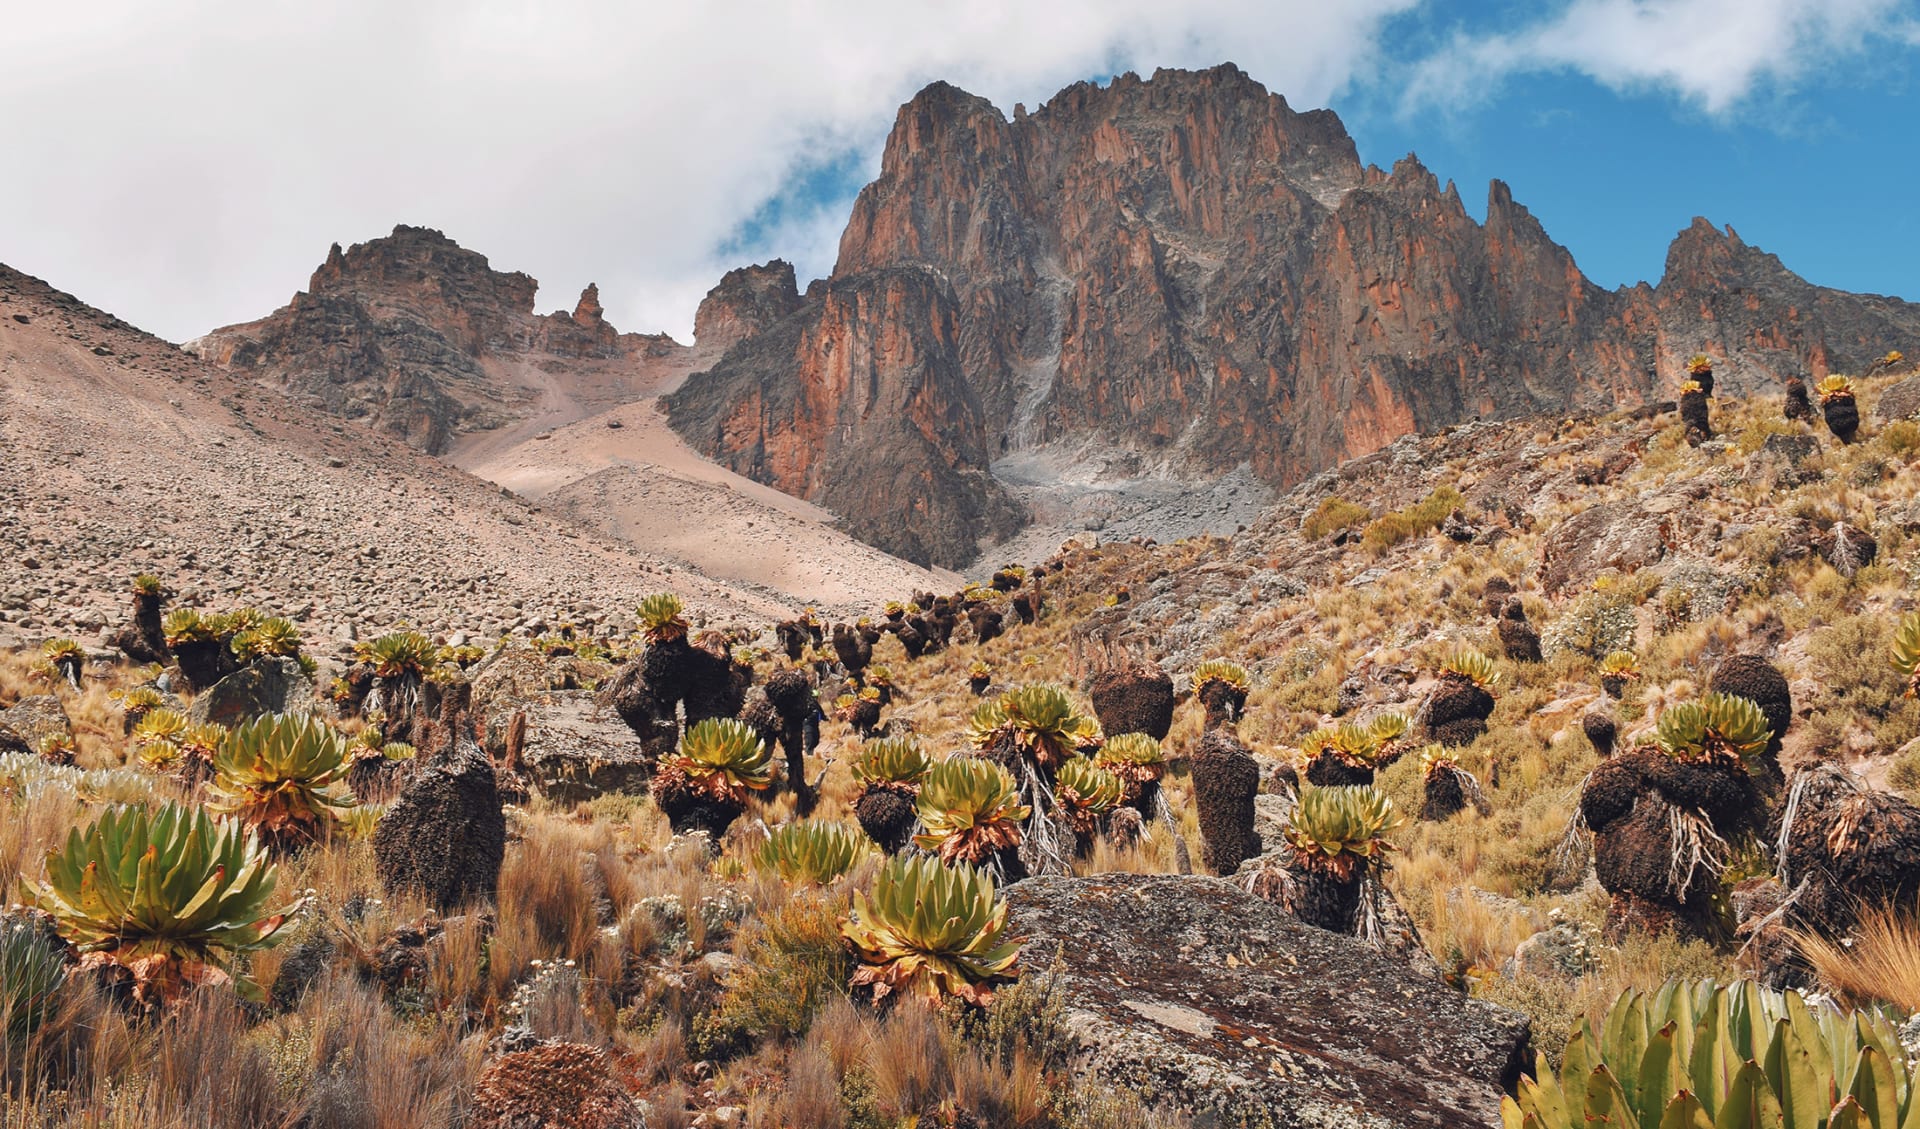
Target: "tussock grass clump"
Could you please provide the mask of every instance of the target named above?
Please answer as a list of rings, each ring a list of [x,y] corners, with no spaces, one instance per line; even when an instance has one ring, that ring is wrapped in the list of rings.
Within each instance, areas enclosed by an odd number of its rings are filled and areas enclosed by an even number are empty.
[[[1368,520],[1372,513],[1366,507],[1346,501],[1336,496],[1330,496],[1322,501],[1304,520],[1301,527],[1301,536],[1310,541],[1316,541],[1338,531],[1350,528]]]
[[[1423,499],[1405,508],[1388,513],[1368,524],[1362,536],[1362,544],[1372,552],[1379,553],[1411,539],[1431,532],[1465,503],[1462,495],[1452,485],[1440,485]]]

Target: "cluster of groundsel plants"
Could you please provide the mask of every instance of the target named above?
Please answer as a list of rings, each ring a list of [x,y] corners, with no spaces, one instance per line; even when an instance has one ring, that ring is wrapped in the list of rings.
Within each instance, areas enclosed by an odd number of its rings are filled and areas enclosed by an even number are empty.
[[[219,965],[222,959],[270,944],[285,917],[267,910],[278,876],[254,834],[237,823],[216,821],[201,810],[169,804],[152,813],[141,807],[112,807],[89,827],[71,829],[65,846],[48,852],[45,883],[23,887],[30,903],[51,915],[60,934],[94,963],[119,964],[133,975],[137,994],[146,1002],[169,1002],[190,985],[223,982],[231,978]]]
[[[1657,723],[1654,742],[1667,754],[1682,762],[1744,766],[1765,751],[1771,736],[1771,729],[1761,709],[1748,699],[1721,693],[1708,693],[1697,701],[1678,704],[1662,711]]]
[[[1460,651],[1449,656],[1440,667],[1443,674],[1452,674],[1471,683],[1487,693],[1497,695],[1501,680],[1493,660],[1480,652]]]
[[[925,830],[913,838],[916,845],[948,862],[982,863],[1003,849],[1019,845],[1022,824],[1032,810],[1020,802],[1019,789],[1011,774],[993,762],[973,757],[952,757],[932,767],[922,779],[917,798],[918,815]]]
[[[249,721],[227,733],[213,759],[214,778],[209,788],[208,807],[216,813],[230,815],[257,831],[265,842],[280,851],[325,839],[354,800],[343,784],[350,764],[345,743],[335,731],[316,718],[271,714]]]
[[[1628,683],[1638,680],[1641,676],[1639,661],[1631,651],[1617,650],[1608,653],[1599,663],[1599,674],[1603,689],[1610,697],[1619,698]]]
[[[992,998],[992,982],[1014,976],[1021,946],[1006,936],[1007,905],[998,898],[990,875],[971,866],[949,866],[936,859],[896,857],[880,867],[870,897],[856,891],[851,914],[841,926],[860,961],[850,981],[854,986],[871,985],[876,1003],[895,992],[936,1006],[949,995],[983,1006]]]
[[[1016,688],[976,708],[969,722],[969,740],[979,750],[993,752],[1008,748],[1042,769],[1056,769],[1087,747],[1099,747],[1097,724],[1078,713],[1065,690],[1051,684],[1037,684]]]
[[[866,836],[842,823],[811,820],[789,822],[773,832],[759,852],[760,863],[791,884],[826,885],[845,875],[873,851]]]
[[[1212,659],[1198,663],[1191,677],[1193,689],[1197,693],[1209,682],[1217,682],[1243,692],[1250,688],[1250,680],[1247,672],[1243,667],[1228,660]]]
[[[1373,786],[1304,787],[1284,835],[1303,867],[1346,881],[1383,858],[1394,847],[1385,837],[1404,822],[1388,795]]]
[[[1129,733],[1116,736],[1106,741],[1096,755],[1094,762],[1120,779],[1124,787],[1126,803],[1136,800],[1146,785],[1159,781],[1166,771],[1166,758],[1160,742],[1146,733]]]
[[[1081,757],[1069,761],[1062,765],[1058,773],[1054,795],[1063,819],[1076,833],[1090,836],[1098,829],[1099,821],[1121,804],[1125,797],[1125,785],[1117,775],[1089,759]]]
[[[730,719],[705,719],[688,728],[675,754],[662,765],[666,771],[683,775],[689,791],[717,801],[744,807],[751,795],[765,791],[774,781],[774,765],[770,749],[754,730],[742,721]]]
[[[1748,982],[1722,987],[1710,982],[1669,984],[1651,996],[1628,992],[1613,1004],[1598,1037],[1584,1020],[1570,1041],[1557,1074],[1542,1055],[1532,1076],[1522,1076],[1514,1096],[1502,1100],[1505,1129],[1581,1129],[1598,1124],[1683,1129],[1905,1129],[1920,1123],[1913,1064],[1884,1016],[1811,1006],[1794,992],[1775,993]]]
[[[188,784],[199,783],[213,775],[215,759],[229,732],[227,728],[216,723],[193,724],[176,711],[163,707],[149,709],[133,728],[131,735],[139,763],[155,771],[175,774]]]
[[[269,617],[234,635],[230,646],[236,656],[246,662],[275,657],[297,658],[300,654],[301,636],[296,626],[288,619],[281,617]]]
[[[1309,760],[1325,755],[1334,757],[1353,768],[1368,769],[1376,768],[1396,758],[1404,749],[1403,741],[1410,728],[1410,720],[1402,713],[1387,713],[1365,725],[1347,723],[1335,728],[1322,727],[1307,734],[1302,740],[1302,748]]]

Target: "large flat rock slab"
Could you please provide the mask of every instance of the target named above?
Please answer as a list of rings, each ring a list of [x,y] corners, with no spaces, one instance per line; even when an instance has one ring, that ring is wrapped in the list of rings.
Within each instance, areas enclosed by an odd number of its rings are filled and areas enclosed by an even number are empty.
[[[1079,1048],[1079,1067],[1155,1103],[1187,1110],[1196,1129],[1374,1129],[1498,1126],[1502,1087],[1517,1074],[1528,1036],[1528,1020],[1514,1012],[1471,999],[1348,937],[1311,927],[1221,878],[1109,874],[1084,878],[1036,877],[1006,889],[1012,931],[1026,940],[1024,966],[1036,973],[1060,958],[1068,1027]]]

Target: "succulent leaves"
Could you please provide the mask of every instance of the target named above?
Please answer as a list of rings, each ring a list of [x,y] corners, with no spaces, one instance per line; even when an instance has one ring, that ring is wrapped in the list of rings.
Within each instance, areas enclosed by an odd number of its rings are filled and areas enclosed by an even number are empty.
[[[997,851],[1019,844],[1022,824],[1032,810],[1021,803],[1018,788],[1011,774],[991,761],[970,757],[952,757],[934,766],[923,779],[917,801],[918,814],[926,830],[913,839],[924,850],[937,853],[942,861],[984,862]]]
[[[657,644],[683,637],[687,634],[690,625],[683,615],[684,605],[678,597],[670,593],[656,593],[643,599],[638,608],[638,616],[648,643]]]
[[[846,874],[873,850],[865,834],[842,823],[811,820],[789,822],[774,831],[758,853],[762,865],[776,872],[787,882],[826,885]]]
[[[692,788],[715,799],[744,805],[750,793],[764,791],[773,783],[774,765],[771,750],[751,726],[735,718],[701,720],[688,729],[673,760],[676,767],[686,774]]]
[[[1598,1035],[1584,1019],[1567,1046],[1557,1073],[1542,1054],[1532,1074],[1521,1078],[1513,1096],[1502,1099],[1502,1120],[1507,1129],[1578,1129],[1597,1124],[1765,1129],[1812,1129],[1851,1126],[1860,1129],[1896,1129],[1920,1119],[1920,1087],[1914,1083],[1914,1066],[1885,1016],[1810,1005],[1795,992],[1774,992],[1749,981],[1726,986],[1705,982],[1668,984],[1650,996],[1630,991],[1614,1002]]]
[[[1901,621],[1896,631],[1893,643],[1892,666],[1909,680],[1905,697],[1912,698],[1920,694],[1920,611],[1908,613]]]
[[[242,724],[227,734],[213,760],[215,776],[209,789],[208,808],[214,812],[234,816],[275,847],[284,848],[324,838],[355,800],[340,787],[349,765],[345,743],[335,731],[315,718],[270,714]]]
[[[285,916],[267,910],[278,876],[254,835],[237,823],[217,821],[200,809],[169,804],[152,813],[141,807],[111,807],[86,829],[72,828],[64,847],[48,852],[45,883],[24,886],[29,901],[52,916],[61,935],[83,952],[96,953],[131,970],[142,998],[165,1001],[174,997],[188,984],[220,981],[227,976],[213,964],[220,957],[270,945]]]
[[[1404,823],[1388,795],[1371,786],[1316,787],[1309,785],[1302,788],[1297,806],[1284,833],[1302,865],[1342,879],[1349,879],[1393,848],[1384,836]]]
[[[1697,701],[1678,704],[1662,711],[1656,726],[1656,742],[1663,751],[1677,760],[1693,763],[1745,764],[1764,752],[1771,737],[1771,728],[1759,706],[1745,698],[1721,693],[1707,693]]]
[[[1006,938],[1006,904],[997,899],[991,876],[970,866],[950,867],[935,859],[897,857],[886,862],[877,874],[870,897],[856,891],[851,914],[842,924],[842,931],[861,961],[850,982],[855,986],[871,985],[876,1003],[897,991],[935,1008],[949,995],[982,1006],[991,1001],[993,981],[1014,975],[1021,946]]]

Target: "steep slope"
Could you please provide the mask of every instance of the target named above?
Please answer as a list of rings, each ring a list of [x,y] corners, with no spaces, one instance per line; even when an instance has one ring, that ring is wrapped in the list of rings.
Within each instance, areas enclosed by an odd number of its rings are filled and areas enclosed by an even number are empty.
[[[985,100],[936,82],[899,111],[878,178],[859,195],[831,279],[792,299],[793,310],[668,397],[670,422],[697,448],[741,473],[835,508],[859,534],[907,558],[958,566],[1035,510],[1107,483],[1208,480],[1241,465],[1280,486],[1404,436],[1467,420],[1583,410],[1644,400],[1698,350],[1722,359],[1730,390],[1752,391],[1780,378],[1862,366],[1893,342],[1920,335],[1920,306],[1812,287],[1767,256],[1699,221],[1677,240],[1661,285],[1610,292],[1593,285],[1501,182],[1491,184],[1484,224],[1411,156],[1387,172],[1365,166],[1331,111],[1297,112],[1232,66],[1072,85],[1032,114],[1017,106],[1011,120]]]
[[[305,402],[228,374],[24,274],[0,266],[0,542],[0,635],[87,634],[124,617],[121,593],[135,572],[154,571],[180,590],[184,601],[222,608],[245,601],[288,614],[321,637],[389,629],[397,624],[492,633],[535,622],[618,623],[644,593],[672,586],[705,612],[724,618],[760,620],[787,612],[795,604],[767,590],[712,582],[669,559],[593,535],[457,469],[364,428],[317,416]]]

